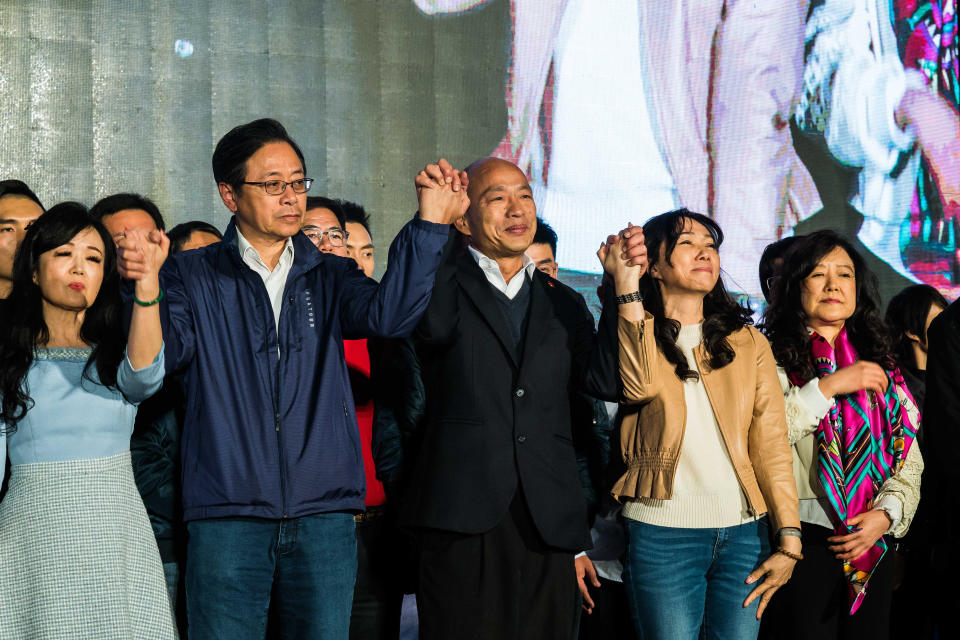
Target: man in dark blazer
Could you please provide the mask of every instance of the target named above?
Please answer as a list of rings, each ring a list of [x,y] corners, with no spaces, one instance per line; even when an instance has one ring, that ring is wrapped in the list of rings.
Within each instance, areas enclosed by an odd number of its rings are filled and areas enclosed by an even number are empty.
[[[420,555],[418,603],[421,638],[557,639],[574,637],[579,604],[573,554],[590,546],[586,503],[579,479],[571,429],[570,405],[576,390],[615,400],[617,386],[616,309],[606,305],[598,336],[582,296],[540,271],[525,253],[536,230],[536,209],[526,177],[513,163],[489,157],[468,168],[470,208],[455,228],[469,239],[465,249],[454,238],[437,276],[431,301],[415,333],[426,395],[426,412],[422,434],[408,442],[403,458],[411,464],[401,522],[419,531]],[[638,241],[627,252],[646,252]]]
[[[924,441],[925,468],[921,497],[931,515],[932,564],[939,569],[956,566],[960,557],[960,498],[956,488],[960,485],[960,301],[954,301],[931,324],[927,332],[928,356],[926,376],[926,390],[921,425]],[[954,610],[960,598],[960,587],[953,580],[944,580],[937,589],[931,606],[941,637],[960,637],[960,625],[954,616]]]

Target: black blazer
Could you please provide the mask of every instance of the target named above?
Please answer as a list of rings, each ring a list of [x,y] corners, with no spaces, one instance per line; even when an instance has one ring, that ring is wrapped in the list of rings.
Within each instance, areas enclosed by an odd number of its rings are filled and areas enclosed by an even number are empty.
[[[415,333],[426,395],[426,420],[414,452],[404,452],[404,459],[413,463],[401,516],[402,525],[476,534],[491,530],[505,515],[520,484],[539,534],[549,546],[578,551],[591,547],[586,502],[580,482],[571,429],[571,403],[578,390],[615,401],[618,382],[615,305],[605,303],[599,336],[582,295],[539,271],[534,271],[526,334],[518,354],[494,290],[468,250],[452,252],[438,272],[432,299]]]

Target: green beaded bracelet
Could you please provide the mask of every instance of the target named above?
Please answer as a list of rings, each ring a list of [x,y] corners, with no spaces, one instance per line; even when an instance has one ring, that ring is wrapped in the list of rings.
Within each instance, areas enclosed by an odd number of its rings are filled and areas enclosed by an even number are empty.
[[[159,295],[154,299],[150,301],[142,301],[136,298],[135,294],[133,299],[136,304],[144,307],[156,305],[163,299],[164,295],[164,291],[161,289],[159,289]]]

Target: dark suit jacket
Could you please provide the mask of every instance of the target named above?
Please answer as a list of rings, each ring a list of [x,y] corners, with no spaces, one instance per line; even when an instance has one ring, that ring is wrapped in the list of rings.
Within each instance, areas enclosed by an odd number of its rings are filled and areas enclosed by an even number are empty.
[[[957,489],[960,484],[960,301],[952,303],[928,328],[928,359],[926,375],[926,389],[921,428],[923,433],[925,468],[921,496],[926,508],[934,510],[936,515],[936,537],[960,542],[960,516],[956,516],[960,501]]]
[[[599,337],[582,295],[537,270],[533,274],[527,331],[520,352],[515,348],[505,316],[485,275],[467,251],[452,252],[438,272],[431,302],[415,333],[426,393],[426,415],[423,437],[416,440],[419,451],[404,453],[405,460],[414,461],[401,520],[404,525],[475,534],[490,530],[504,517],[520,485],[540,535],[549,546],[578,551],[590,547],[586,504],[579,480],[571,430],[571,402],[579,389],[595,396],[615,399],[617,390],[616,309],[606,304]]]

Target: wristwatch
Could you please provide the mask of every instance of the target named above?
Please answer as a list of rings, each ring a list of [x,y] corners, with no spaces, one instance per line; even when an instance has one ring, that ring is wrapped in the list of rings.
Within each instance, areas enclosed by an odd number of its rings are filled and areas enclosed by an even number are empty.
[[[635,301],[639,302],[643,302],[643,297],[638,290],[629,294],[619,295],[615,297],[617,304],[625,304],[630,303]]]

